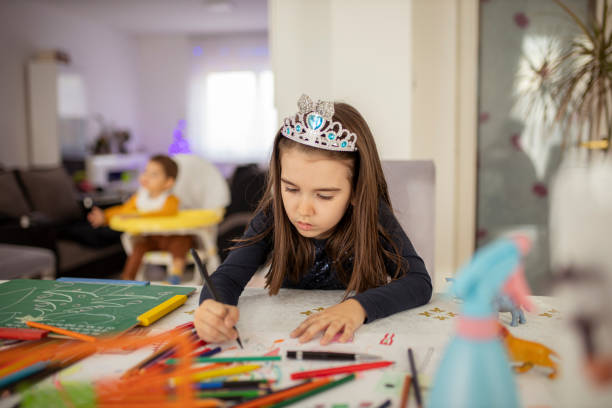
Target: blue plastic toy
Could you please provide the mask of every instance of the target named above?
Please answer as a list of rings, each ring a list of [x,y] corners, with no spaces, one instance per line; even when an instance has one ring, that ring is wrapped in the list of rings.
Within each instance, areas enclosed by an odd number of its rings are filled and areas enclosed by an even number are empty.
[[[428,404],[428,408],[518,407],[519,403],[515,382],[506,351],[500,339],[497,312],[492,300],[503,290],[518,306],[523,305],[529,310],[531,306],[527,298],[528,290],[520,263],[521,255],[526,253],[530,246],[530,239],[522,235],[511,238],[498,240],[478,250],[470,262],[460,270],[450,292],[464,300],[458,321],[457,332],[446,349],[435,377]]]
[[[515,305],[508,295],[500,294],[494,298],[493,303],[494,307],[499,313],[506,312],[511,313],[511,321],[510,325],[515,328],[519,323],[522,324],[526,323],[526,319],[524,314],[520,306]],[[444,278],[448,282],[453,282],[456,280],[453,278]]]
[[[519,323],[522,324],[526,323],[526,319],[524,314],[520,306],[515,305],[508,295],[501,294],[494,299],[494,307],[500,312],[507,312],[511,313],[511,321],[510,326],[514,327],[518,326]]]

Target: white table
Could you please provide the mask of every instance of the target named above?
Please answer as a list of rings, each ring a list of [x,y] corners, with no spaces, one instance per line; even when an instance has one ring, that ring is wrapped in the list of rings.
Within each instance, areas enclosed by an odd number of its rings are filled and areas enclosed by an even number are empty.
[[[413,347],[426,399],[428,385],[432,379],[446,344],[454,332],[454,327],[460,307],[456,300],[436,294],[428,305],[397,314],[360,327],[353,343],[343,344],[336,343],[325,347],[320,346],[317,339],[300,346],[295,339],[289,339],[289,333],[311,312],[316,312],[316,308],[330,306],[342,300],[343,291],[310,291],[281,289],[279,296],[269,296],[265,289],[247,288],[243,294],[239,304],[241,315],[238,326],[246,351],[240,351],[231,343],[222,345],[227,350],[221,355],[260,355],[279,347],[282,357],[287,349],[320,349],[357,352],[381,355],[385,359],[397,361],[395,365],[384,369],[361,372],[356,380],[303,401],[295,407],[313,407],[323,403],[325,407],[332,407],[336,404],[353,407],[377,406],[387,399],[392,399],[395,405],[399,400],[404,375],[410,372],[407,357],[407,347]],[[538,309],[537,313],[526,313],[527,323],[510,329],[516,337],[541,342],[554,350],[563,327],[562,317],[563,311],[559,299],[547,297],[531,297]],[[60,380],[89,378],[93,379],[111,375],[117,375],[137,363],[151,353],[151,349],[142,349],[127,355],[95,355],[55,375]],[[553,381],[547,378],[548,369],[535,368],[529,372],[516,376],[523,407],[555,406]],[[278,378],[281,386],[292,384],[289,375],[295,371],[348,364],[344,362],[303,362],[283,359],[280,363],[266,363],[260,371],[263,376]],[[192,320],[194,311],[198,304],[199,292],[189,298],[187,303],[153,325],[153,332],[160,332]],[[500,316],[502,322],[509,324],[511,314],[505,313]],[[434,348],[428,363],[423,362],[430,348]],[[393,334],[392,345],[380,344],[386,335],[387,344]]]

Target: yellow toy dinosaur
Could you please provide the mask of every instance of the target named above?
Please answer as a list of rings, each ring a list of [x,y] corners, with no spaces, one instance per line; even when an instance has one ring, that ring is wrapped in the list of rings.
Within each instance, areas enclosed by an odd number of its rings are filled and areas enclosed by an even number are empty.
[[[535,365],[550,367],[553,371],[547,376],[551,379],[557,378],[558,366],[550,357],[552,355],[558,358],[561,358],[555,351],[539,343],[525,340],[512,336],[508,330],[504,326],[500,324],[500,334],[508,351],[509,359],[514,362],[522,363],[523,364],[515,368],[515,372],[521,373],[529,371]]]

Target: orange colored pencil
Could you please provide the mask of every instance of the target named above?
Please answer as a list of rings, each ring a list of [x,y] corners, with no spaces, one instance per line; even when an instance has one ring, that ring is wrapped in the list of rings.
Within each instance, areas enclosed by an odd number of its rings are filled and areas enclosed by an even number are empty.
[[[288,388],[290,389],[283,390],[258,398],[253,399],[241,404],[236,405],[235,408],[253,408],[265,406],[302,394],[313,389],[317,388],[330,382],[332,380],[328,377],[312,381],[299,386]]]
[[[401,398],[401,402],[400,403],[399,408],[403,408],[407,406],[409,392],[412,378],[410,375],[406,375],[405,378],[402,390]]]
[[[57,327],[37,322],[27,321],[26,323],[28,326],[44,330],[47,330],[55,333],[65,335],[77,339],[90,342],[94,342],[98,340],[94,337],[64,329]]]

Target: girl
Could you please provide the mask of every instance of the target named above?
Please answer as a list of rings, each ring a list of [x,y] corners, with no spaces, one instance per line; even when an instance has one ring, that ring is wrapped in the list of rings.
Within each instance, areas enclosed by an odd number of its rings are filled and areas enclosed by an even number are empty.
[[[263,264],[271,264],[265,280],[271,294],[277,294],[281,287],[303,289],[345,289],[345,296],[342,302],[309,317],[290,334],[305,343],[324,331],[320,344],[327,344],[340,332],[339,342],[348,342],[361,325],[392,314],[427,303],[431,298],[432,284],[424,264],[393,214],[386,183],[372,133],[360,113],[348,104],[317,101],[316,105],[305,94],[298,101],[299,112],[294,117],[286,118],[274,141],[266,191],[245,233],[223,263],[211,277],[222,303],[214,301],[206,287],[201,292],[200,305],[194,316],[196,330],[202,339],[209,342],[221,342],[237,338],[237,333],[233,328],[239,319],[238,298],[255,271]]]

